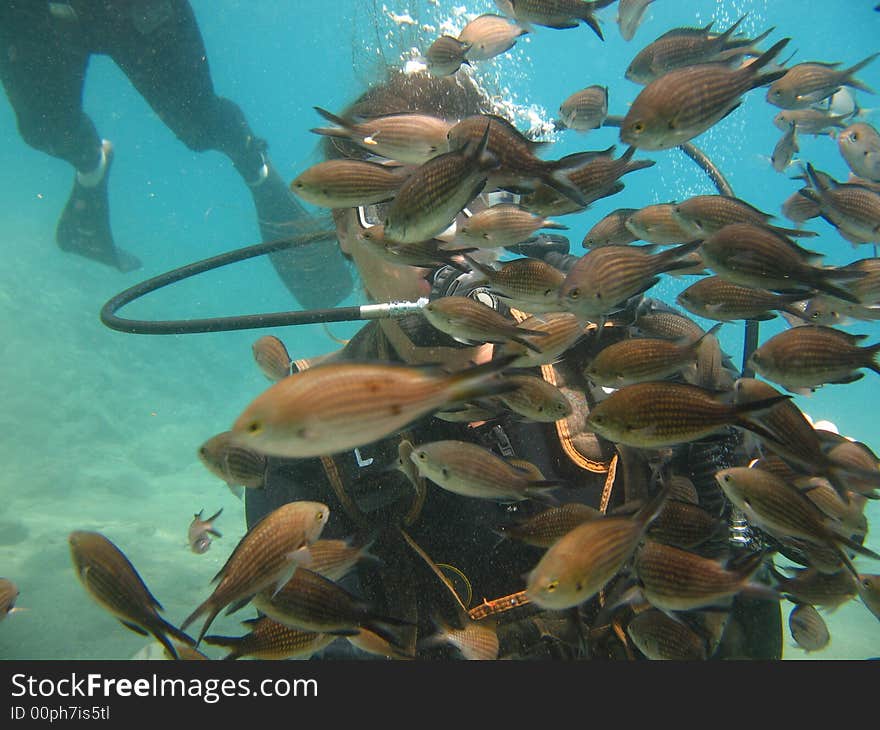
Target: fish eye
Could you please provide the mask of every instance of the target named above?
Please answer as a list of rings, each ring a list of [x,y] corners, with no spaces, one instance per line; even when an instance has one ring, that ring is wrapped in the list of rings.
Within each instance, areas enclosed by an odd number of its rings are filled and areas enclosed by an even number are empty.
[[[638,134],[642,133],[646,127],[642,121],[636,121],[632,126],[632,131]]]
[[[568,292],[567,297],[570,299],[578,299],[580,296],[580,289],[578,288],[574,288]]]
[[[444,478],[446,478],[449,476],[449,472],[448,468],[444,467],[442,468],[441,469],[441,473]]]
[[[426,453],[422,451],[423,452],[418,452],[417,455],[419,459],[424,461],[427,457]]]
[[[858,133],[856,132],[851,132],[850,137],[852,141],[857,141],[858,139]]]
[[[316,514],[316,521],[321,522],[323,521],[324,517],[324,512],[319,510]]]
[[[547,584],[546,589],[547,592],[552,592],[554,591],[558,588],[559,582],[558,580],[554,580]]]
[[[256,434],[262,431],[262,424],[258,421],[253,421],[247,426],[247,430],[251,433]]]

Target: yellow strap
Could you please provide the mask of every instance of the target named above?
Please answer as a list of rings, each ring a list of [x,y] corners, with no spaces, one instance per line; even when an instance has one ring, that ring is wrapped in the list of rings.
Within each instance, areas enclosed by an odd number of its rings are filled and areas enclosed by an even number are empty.
[[[499,614],[530,603],[530,599],[526,595],[525,591],[521,591],[516,593],[489,601],[484,598],[483,602],[468,611],[468,614],[472,620],[480,620],[490,616]]]

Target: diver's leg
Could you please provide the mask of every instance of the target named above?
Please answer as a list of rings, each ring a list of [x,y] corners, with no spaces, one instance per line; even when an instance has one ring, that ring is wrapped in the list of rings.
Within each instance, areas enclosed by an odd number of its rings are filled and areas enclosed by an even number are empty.
[[[53,15],[45,4],[5,4],[0,11],[0,78],[15,112],[19,131],[24,141],[32,147],[69,162],[76,170],[73,189],[56,228],[56,242],[63,249],[127,271],[141,266],[137,258],[120,250],[114,244],[110,228],[107,192],[107,176],[112,158],[112,146],[100,138],[92,121],[82,110],[82,89],[90,51],[82,36],[79,18]]]
[[[161,0],[148,3],[134,2],[127,18],[119,18],[122,36],[129,32],[136,42],[115,43],[107,50],[150,105],[182,142],[194,151],[219,150],[228,156],[250,190],[255,206],[262,239],[267,242],[313,232],[314,223],[268,160],[265,142],[254,135],[240,108],[230,100],[216,95],[202,38],[191,7],[185,0]],[[313,245],[272,254],[270,258],[283,283],[304,307],[332,306],[342,300],[351,290],[352,283],[348,267],[337,246],[320,241]],[[309,270],[304,271],[303,263],[309,264]]]

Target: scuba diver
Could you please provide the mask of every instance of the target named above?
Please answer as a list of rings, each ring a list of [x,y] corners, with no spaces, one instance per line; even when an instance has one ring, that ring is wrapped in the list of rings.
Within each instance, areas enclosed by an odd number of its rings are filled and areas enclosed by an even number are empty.
[[[295,459],[268,457],[263,488],[245,490],[248,528],[269,512],[294,499],[326,502],[332,514],[323,537],[350,538],[367,545],[377,560],[364,561],[340,583],[380,613],[410,622],[416,629],[400,634],[408,652],[420,659],[460,657],[459,651],[436,636],[474,621],[496,628],[501,658],[539,659],[632,658],[635,650],[604,610],[613,587],[571,610],[542,610],[522,599],[525,577],[541,558],[542,549],[510,537],[506,531],[547,507],[536,500],[507,503],[463,497],[429,483],[422,497],[415,497],[411,480],[396,465],[405,441],[415,445],[446,439],[473,442],[504,458],[529,462],[548,481],[563,485],[555,494],[562,502],[580,503],[606,514],[648,499],[653,485],[648,463],[583,428],[584,418],[603,393],[584,377],[583,366],[599,349],[595,332],[587,332],[555,363],[530,370],[565,391],[573,413],[555,422],[535,422],[505,411],[471,422],[428,417],[417,421],[402,432],[349,452],[316,458]],[[391,264],[366,245],[364,233],[383,220],[382,211],[370,206],[332,211],[341,252],[353,261],[368,299],[383,302],[461,295],[477,298],[510,316],[513,312],[474,274],[446,264],[431,269]],[[293,373],[322,362],[373,361],[439,365],[451,372],[491,358],[491,345],[464,344],[433,327],[420,312],[368,322],[342,349],[310,360],[292,360]],[[468,78],[434,77],[391,70],[387,80],[370,88],[340,117],[365,118],[403,110],[437,115],[452,120],[492,111],[487,100]],[[716,641],[712,657],[780,658],[781,654],[781,615],[778,602],[737,597],[726,616],[727,630]],[[716,469],[743,459],[737,434],[732,433],[677,449],[676,464],[708,501],[723,499],[713,478]],[[564,271],[579,258],[568,254],[569,241],[560,235],[540,234],[508,250],[542,260]],[[602,347],[623,336],[639,312],[658,304],[639,296],[613,317],[621,325],[603,328]],[[337,137],[324,140],[326,157],[366,157],[362,149]],[[338,640],[317,656],[324,658],[369,658],[369,654]],[[723,529],[721,552],[737,550]],[[491,205],[494,191],[468,206]]]
[[[215,93],[205,47],[193,10],[187,0],[124,0],[52,2],[37,0],[1,0],[0,5],[0,78],[13,108],[21,138],[32,147],[70,163],[76,172],[72,190],[56,227],[56,242],[61,249],[127,272],[141,267],[138,257],[115,244],[111,228],[108,199],[108,181],[113,159],[113,144],[101,136],[81,105],[87,63],[92,53],[110,56],[165,124],[191,151],[219,150],[230,159],[252,195],[263,242],[279,240],[319,225],[292,195],[267,156],[267,143],[253,133],[239,106]],[[350,293],[352,283],[348,268],[338,249],[316,244],[269,254],[272,264],[286,287],[304,308],[336,305]]]

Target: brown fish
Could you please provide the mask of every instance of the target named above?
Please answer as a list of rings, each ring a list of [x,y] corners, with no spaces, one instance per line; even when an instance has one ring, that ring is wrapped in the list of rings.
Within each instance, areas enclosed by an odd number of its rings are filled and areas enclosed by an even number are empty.
[[[617,20],[620,33],[622,38],[627,41],[632,40],[638,28],[641,24],[645,13],[648,7],[654,0],[620,0],[618,7],[618,13]]]
[[[827,647],[830,641],[830,635],[825,621],[814,607],[808,604],[797,604],[792,610],[789,616],[789,627],[792,637],[800,648],[808,652],[819,651]]]
[[[810,108],[791,110],[781,110],[774,118],[774,125],[781,131],[786,131],[791,123],[797,124],[798,133],[805,134],[818,135],[827,133],[830,129],[837,128],[844,129],[848,126],[844,121],[851,117],[851,113],[835,115],[826,110]]]
[[[659,281],[660,274],[692,267],[701,263],[696,251],[700,246],[699,240],[653,254],[639,247],[621,246],[605,246],[592,249],[576,261],[569,270],[560,291],[560,301],[564,309],[585,320],[604,316],[623,306],[627,300],[650,289]]]
[[[495,357],[514,357],[510,366],[515,368],[530,367],[552,363],[584,336],[587,328],[576,315],[568,312],[557,312],[528,317],[519,325],[525,330],[534,330],[546,332],[545,336],[535,337],[532,343],[535,347],[529,347],[513,341],[509,341],[497,348]]]
[[[748,413],[768,408],[788,396],[783,396],[745,404],[730,404],[713,392],[693,385],[668,381],[630,384],[613,393],[594,407],[585,422],[586,427],[612,441],[642,448],[658,448],[689,442],[718,432],[731,425],[753,431],[763,436],[763,430],[744,417]]]
[[[262,488],[265,482],[267,466],[266,455],[238,445],[234,434],[230,431],[224,431],[210,438],[199,447],[198,454],[199,458],[209,471],[224,481],[235,495],[241,498],[244,487],[253,488]]]
[[[518,205],[502,203],[484,209],[471,216],[458,230],[458,239],[468,244],[482,248],[493,248],[511,246],[525,241],[541,229],[568,230],[567,226],[535,214]]]
[[[697,504],[675,500],[670,498],[648,529],[647,535],[650,539],[687,550],[699,546],[720,532],[726,525]]]
[[[352,544],[349,540],[333,539],[318,539],[310,545],[309,550],[311,557],[309,569],[331,580],[336,581],[348,574],[357,564],[363,561],[377,561],[376,557],[369,553],[371,542],[366,542],[362,544]]]
[[[471,65],[466,57],[472,46],[470,42],[448,35],[442,35],[431,43],[425,54],[427,69],[432,76],[448,76],[457,72],[462,65]]]
[[[15,612],[21,611],[22,609],[16,609],[15,604],[19,595],[19,590],[16,584],[10,580],[5,578],[0,578],[0,622],[8,615]]]
[[[771,573],[774,578],[776,587],[780,594],[793,601],[834,610],[843,604],[853,599],[858,593],[857,579],[849,570],[841,570],[835,573],[824,573],[812,568],[796,569],[786,568],[794,573],[792,577],[784,575],[771,565]]]
[[[68,539],[71,556],[77,577],[93,599],[129,629],[144,636],[152,634],[174,658],[178,658],[178,653],[169,637],[192,646],[197,642],[159,616],[162,607],[153,596],[131,563],[115,544],[98,532],[75,531],[70,533]]]
[[[261,337],[252,344],[252,351],[255,362],[268,380],[275,382],[291,374],[292,370],[292,361],[284,343],[277,337],[270,335]]]
[[[679,293],[676,298],[676,302],[688,311],[698,316],[718,321],[752,320],[761,321],[772,319],[776,317],[775,311],[783,311],[802,320],[805,314],[791,304],[809,295],[805,292],[782,294],[765,289],[758,289],[737,284],[719,276],[710,276],[702,278]]]
[[[301,458],[342,452],[370,443],[398,431],[419,418],[457,402],[463,402],[508,390],[510,386],[501,379],[500,373],[514,361],[512,356],[450,374],[429,369],[396,364],[368,363],[322,363],[276,383],[254,400],[237,419],[232,429],[240,445],[269,454]]]
[[[498,528],[498,532],[505,537],[509,537],[536,547],[549,548],[571,530],[589,520],[601,518],[602,514],[596,509],[585,504],[574,502],[550,508],[520,522],[509,525],[503,525]]]
[[[678,342],[656,338],[633,338],[616,342],[603,348],[584,369],[584,375],[595,384],[608,387],[618,388],[635,383],[659,380],[672,376],[696,361],[698,350],[704,338],[717,332],[721,325],[720,323],[695,340]]]
[[[318,539],[329,517],[329,508],[321,502],[295,501],[284,504],[266,515],[245,534],[212,582],[217,584],[213,592],[182,624],[182,629],[207,612],[208,616],[199,634],[199,642],[222,608],[229,606],[227,613],[231,613],[245,605],[256,594],[272,586],[278,591],[295,575],[298,565],[310,563],[309,546]]]
[[[536,314],[559,311],[558,292],[565,278],[565,273],[540,259],[526,258],[519,258],[503,263],[499,269],[495,269],[468,256],[464,257],[473,270],[482,273],[493,292],[508,300],[508,304],[518,309]]]
[[[761,69],[772,61],[790,39],[786,38],[778,42],[747,66],[735,68],[716,63],[706,63],[674,69],[651,82],[638,94],[621,123],[620,138],[623,143],[650,150],[668,149],[682,144],[698,136],[735,110],[742,102],[742,96],[750,90],[767,84],[783,75],[785,70],[760,73]]]
[[[805,325],[780,332],[769,339],[753,352],[748,361],[750,366],[762,376],[789,389],[815,388],[827,383],[851,383],[865,376],[859,369],[868,368],[880,374],[880,367],[875,358],[880,349],[880,344],[864,347],[857,345],[867,335],[854,335],[822,325]]]
[[[644,504],[637,514],[631,517],[615,516],[587,521],[571,530],[551,546],[527,577],[526,593],[532,602],[543,608],[562,609],[574,607],[588,600],[606,585],[632,556],[650,523],[657,516],[668,494],[665,488]]]
[[[625,224],[626,220],[639,209],[627,208],[618,208],[607,215],[594,225],[587,233],[582,242],[582,246],[586,249],[608,245],[624,245],[639,240]]]
[[[466,620],[464,628],[459,628],[448,625],[436,620],[437,632],[423,640],[423,646],[432,646],[442,644],[449,644],[455,647],[466,660],[489,661],[495,660],[499,658],[500,642],[495,626],[486,620],[480,621]]]
[[[466,53],[467,60],[488,60],[506,52],[514,46],[518,38],[529,32],[520,26],[512,23],[504,17],[490,13],[484,13],[469,21],[458,35],[458,41],[471,44]]]
[[[265,615],[291,628],[342,635],[355,635],[362,628],[366,628],[394,644],[400,645],[392,631],[397,627],[407,625],[405,621],[379,614],[366,603],[349,592],[336,583],[308,569],[303,568],[297,570],[289,581],[274,594],[271,589],[260,591],[253,599],[254,606]]]
[[[215,520],[219,517],[223,510],[222,508],[206,520],[202,520],[203,510],[198,513],[194,514],[194,518],[189,527],[188,534],[188,540],[190,548],[194,553],[201,554],[205,553],[210,547],[212,540],[211,536],[223,537],[214,527]]]
[[[863,122],[853,123],[838,135],[838,149],[852,172],[861,178],[873,181],[880,181],[880,133],[872,126]]]
[[[390,114],[351,123],[319,107],[313,107],[320,115],[337,126],[311,129],[316,134],[350,140],[371,154],[409,164],[421,164],[438,155],[448,151],[447,133],[452,123],[432,115],[412,113]]]
[[[876,574],[872,574],[860,573],[857,582],[857,587],[858,593],[864,604],[876,618],[880,619],[880,575]]]
[[[601,127],[608,113],[608,86],[591,85],[571,95],[560,105],[558,126],[579,131],[588,131]]]
[[[609,5],[615,0],[595,0],[588,2],[581,0],[505,0],[514,18],[526,28],[531,24],[557,29],[568,29],[577,27],[582,22],[589,26],[600,39],[605,40],[598,19],[594,16],[594,12]]]
[[[836,70],[840,63],[809,62],[797,64],[788,69],[782,76],[772,82],[767,91],[766,100],[776,106],[786,109],[801,109],[821,101],[834,94],[844,85],[874,93],[872,89],[854,77],[854,74],[872,62],[880,53],[875,53],[845,70]]]
[[[651,660],[696,661],[703,661],[708,658],[707,641],[681,620],[671,618],[658,609],[650,609],[639,613],[628,622],[626,629],[627,635],[643,655]]]
[[[414,243],[430,239],[446,230],[458,215],[484,188],[490,171],[497,167],[499,160],[487,151],[490,138],[490,126],[484,123],[479,136],[468,144],[459,146],[435,157],[418,167],[400,188],[389,208],[384,223],[384,235],[390,240],[402,243]],[[449,136],[455,131],[452,127]]]
[[[504,379],[516,386],[515,390],[495,396],[511,410],[531,421],[552,423],[570,415],[572,411],[571,405],[564,393],[557,387],[538,376],[526,375],[507,375]]]
[[[626,220],[625,225],[638,239],[659,245],[673,245],[679,243],[685,243],[703,237],[694,235],[691,231],[684,228],[673,215],[676,208],[675,202],[649,205],[637,210]]]
[[[785,228],[774,225],[770,222],[773,216],[762,211],[737,197],[725,195],[696,195],[674,205],[672,216],[687,232],[696,237],[706,238],[718,231],[726,225],[734,223],[749,223],[770,228],[787,236],[816,236],[816,232]]]
[[[849,241],[855,245],[863,243],[880,243],[880,193],[866,186],[847,183],[842,184],[827,176],[817,176],[815,169],[808,162],[806,168],[811,187],[800,193],[819,205],[821,216],[830,223]]]
[[[778,598],[772,590],[751,580],[764,561],[764,555],[760,553],[750,553],[737,563],[726,566],[716,560],[703,557],[679,548],[648,539],[637,553],[634,562],[634,571],[640,581],[644,595],[653,606],[665,611],[688,611],[716,605],[726,605],[727,600],[745,590],[754,595],[769,598]]]
[[[230,653],[223,657],[227,661],[247,656],[267,660],[306,659],[323,649],[338,637],[333,634],[292,629],[266,616],[244,620],[242,623],[251,629],[249,633],[239,637],[212,635],[203,637],[206,643],[231,649]]]
[[[444,296],[429,301],[421,310],[428,322],[437,329],[459,340],[474,343],[493,343],[502,344],[508,341],[513,341],[532,349],[538,349],[525,335],[543,337],[547,334],[537,330],[527,330],[517,325],[516,321],[505,316],[490,306],[468,296]]]
[[[395,197],[411,171],[407,168],[383,164],[378,162],[348,159],[335,159],[318,163],[310,167],[295,178],[290,185],[290,190],[304,200],[318,206],[330,208],[347,208],[367,205],[388,201]]]
[[[802,539],[837,550],[846,567],[855,575],[856,571],[844,547],[875,559],[880,559],[879,555],[848,537],[838,532],[839,522],[828,517],[807,497],[795,487],[780,480],[771,473],[748,467],[731,467],[716,472],[716,481],[733,505],[742,511],[750,523],[777,537],[792,537]]]

